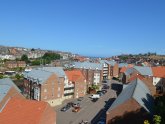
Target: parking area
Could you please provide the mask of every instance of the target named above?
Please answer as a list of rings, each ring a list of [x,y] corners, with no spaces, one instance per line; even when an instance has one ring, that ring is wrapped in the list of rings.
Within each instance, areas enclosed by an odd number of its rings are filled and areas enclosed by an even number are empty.
[[[80,107],[81,109],[77,112],[72,112],[73,108],[73,107],[66,111],[65,112],[61,111],[61,108],[67,104],[68,102],[72,101],[74,101],[75,103],[76,99],[73,99],[65,102],[61,105],[56,107],[55,109],[57,114],[57,124],[78,124],[83,121],[87,121],[93,124],[97,124],[97,123],[100,119],[104,119],[105,121],[105,115],[106,111],[110,106],[115,99],[117,95],[115,90],[111,89],[111,84],[110,87],[104,95],[103,95],[95,102],[92,101],[91,98],[88,97],[91,95],[86,95],[83,100],[78,103],[80,103]]]

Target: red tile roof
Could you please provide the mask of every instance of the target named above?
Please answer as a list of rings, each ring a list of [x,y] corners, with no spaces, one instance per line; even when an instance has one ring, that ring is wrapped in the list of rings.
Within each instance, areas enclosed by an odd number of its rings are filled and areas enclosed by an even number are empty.
[[[126,68],[125,66],[121,68],[120,73],[124,73],[127,69],[131,68],[135,65],[129,64],[128,65]]]
[[[39,101],[41,102],[30,100],[21,99],[15,98],[11,98],[8,102],[5,107],[0,113],[0,124],[39,124],[40,121],[45,110],[48,105],[48,103]]]
[[[134,65],[130,64],[129,63],[127,67],[130,68],[134,67]]]
[[[73,70],[69,71],[65,71],[66,74],[70,82],[71,81],[75,82],[79,80],[80,80],[84,81],[85,79],[85,77],[83,75],[81,71],[77,70]]]
[[[128,68],[124,66],[124,67],[121,68],[120,73],[124,73],[127,69]]]
[[[144,78],[142,75],[138,74],[131,76],[129,80],[129,82],[130,82],[136,79],[137,78],[139,78],[141,80],[145,79]]]
[[[165,78],[165,66],[159,66],[157,67],[152,67],[153,76],[156,77],[158,77]]]

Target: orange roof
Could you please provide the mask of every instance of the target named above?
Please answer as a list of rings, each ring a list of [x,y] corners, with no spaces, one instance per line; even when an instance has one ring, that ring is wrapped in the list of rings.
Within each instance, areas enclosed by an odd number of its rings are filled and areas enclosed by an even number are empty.
[[[65,72],[67,76],[70,81],[74,81],[75,82],[79,80],[85,80],[85,78],[80,70],[72,70],[70,71],[65,71]]]
[[[125,66],[121,68],[120,73],[124,73],[127,69],[131,68],[135,65],[129,64],[128,65],[126,68]]]
[[[126,67],[131,68],[135,66],[132,64],[128,64],[128,66]]]
[[[153,76],[156,77],[158,77],[165,78],[165,66],[159,66],[157,67],[152,67]]]
[[[138,79],[143,80],[144,77],[141,75],[139,74],[135,74],[137,75],[132,75],[134,76],[130,77],[129,82],[130,82],[136,79],[136,78],[140,78]]]
[[[127,69],[128,68],[124,66],[124,67],[121,68],[120,73],[124,73]]]
[[[30,100],[21,99],[15,98],[11,98],[8,102],[5,107],[0,114],[0,124],[39,124],[42,115],[46,108],[48,104],[48,103],[39,101],[41,102]]]

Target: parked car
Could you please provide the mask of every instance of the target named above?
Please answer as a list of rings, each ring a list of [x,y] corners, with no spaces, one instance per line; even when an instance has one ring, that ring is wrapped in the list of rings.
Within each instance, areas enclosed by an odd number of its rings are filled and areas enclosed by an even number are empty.
[[[107,90],[104,89],[100,91],[104,94],[107,93]]]
[[[103,80],[102,83],[107,83],[107,81],[105,80]]]
[[[74,112],[79,112],[81,108],[79,107],[73,107],[75,108],[71,111]]]
[[[80,97],[76,100],[81,101],[85,98],[81,97]]]
[[[94,98],[93,97],[92,102],[94,102],[98,101],[98,98]]]
[[[93,99],[94,98],[100,98],[100,95],[98,94],[93,94],[89,97]]]
[[[100,120],[96,123],[99,124],[106,124],[106,119],[104,118],[100,118]]]
[[[101,91],[97,91],[97,95],[98,94],[101,96],[105,94]]]
[[[65,112],[66,111],[70,109],[72,107],[67,105],[65,106],[62,108],[61,107],[61,111]]]
[[[69,102],[68,104],[67,102],[67,105],[72,107],[74,103],[73,102]]]
[[[80,107],[80,103],[79,102],[75,102],[75,104],[74,102],[72,106],[75,107]]]
[[[107,124],[103,121],[98,121],[98,123],[96,124]]]
[[[102,89],[109,89],[109,86],[107,85],[103,85]]]

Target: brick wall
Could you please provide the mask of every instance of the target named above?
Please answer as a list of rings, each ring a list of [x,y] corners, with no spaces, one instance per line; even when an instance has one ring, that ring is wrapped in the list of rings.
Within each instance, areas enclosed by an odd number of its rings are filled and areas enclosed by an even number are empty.
[[[156,88],[153,84],[152,81],[153,83],[153,78],[148,76],[144,78],[143,81],[147,86],[149,89],[152,95],[152,96],[156,95]]]
[[[54,74],[52,75],[45,81],[41,87],[41,100],[44,101],[55,99],[60,98],[62,98],[64,94],[64,78],[59,78]]]
[[[82,97],[84,97],[86,92],[86,84],[84,80],[80,80],[74,83],[75,84],[74,95],[75,98]]]
[[[113,67],[113,77],[119,77],[119,68],[117,62]]]
[[[106,124],[114,124],[116,120],[117,121],[120,121],[121,119],[123,124],[127,123],[131,123],[138,124],[143,123],[144,119],[143,121],[144,117],[146,119],[148,118],[148,114],[146,114],[146,113],[136,101],[133,98],[120,105],[115,108],[109,112],[106,113]],[[130,116],[126,116],[126,114],[128,115]],[[142,110],[144,111],[141,111]]]

